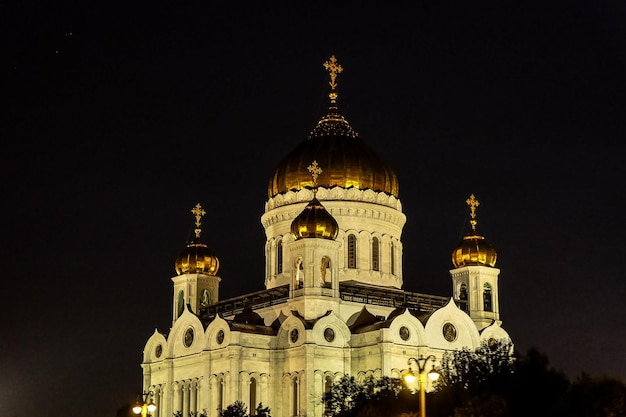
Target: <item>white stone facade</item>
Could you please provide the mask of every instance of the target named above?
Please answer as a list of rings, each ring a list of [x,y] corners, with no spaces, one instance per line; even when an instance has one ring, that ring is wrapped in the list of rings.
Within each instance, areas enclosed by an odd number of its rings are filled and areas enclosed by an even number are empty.
[[[399,200],[389,196],[355,190],[348,194],[357,201],[346,199],[324,200],[323,196],[347,196],[349,190],[320,190],[317,197],[339,223],[340,231],[336,240],[318,239],[294,240],[290,232],[290,223],[302,210],[313,193],[305,190],[268,200],[262,222],[266,232],[266,290],[227,300],[214,300],[208,310],[203,310],[201,297],[205,288],[217,297],[220,278],[198,274],[184,274],[173,278],[172,327],[167,336],[155,331],[145,346],[142,366],[144,389],[153,392],[157,410],[154,417],[169,417],[179,410],[186,417],[206,412],[209,417],[217,417],[222,409],[236,401],[242,401],[251,411],[260,403],[271,408],[272,417],[323,416],[322,395],[345,373],[364,379],[367,375],[399,377],[408,370],[408,358],[433,354],[439,361],[445,351],[466,347],[473,349],[492,339],[511,339],[500,325],[498,291],[498,269],[485,266],[468,266],[452,270],[451,296],[447,298],[402,292],[402,253],[401,234],[405,219]],[[349,268],[348,235],[356,237],[356,268]],[[372,238],[378,238],[378,270],[374,270],[372,259]],[[277,241],[282,241],[282,270],[277,270]],[[486,301],[484,291],[487,284],[491,299]],[[457,307],[460,301],[467,301],[468,306]],[[181,298],[186,304],[180,313]]]

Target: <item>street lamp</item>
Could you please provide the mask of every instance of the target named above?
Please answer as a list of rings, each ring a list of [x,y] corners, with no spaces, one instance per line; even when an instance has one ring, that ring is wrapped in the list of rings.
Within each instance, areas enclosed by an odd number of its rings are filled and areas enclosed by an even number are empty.
[[[139,398],[139,395],[135,406],[133,406],[132,410],[134,414],[141,414],[142,417],[147,417],[151,416],[154,411],[155,411],[157,407],[152,400],[148,397],[151,397],[153,393],[152,391],[142,393],[142,399]],[[150,399],[149,404],[147,401]]]
[[[426,363],[430,360],[435,361],[435,355],[430,355],[425,358],[421,354],[418,359],[413,357],[408,359],[409,370],[403,377],[408,384],[412,384],[419,377],[420,393],[420,417],[426,417],[425,408],[425,390],[427,378],[434,382],[440,377],[439,373],[433,368],[427,372],[425,371]],[[416,363],[418,367],[418,373],[417,375],[412,371],[411,366],[412,361]]]

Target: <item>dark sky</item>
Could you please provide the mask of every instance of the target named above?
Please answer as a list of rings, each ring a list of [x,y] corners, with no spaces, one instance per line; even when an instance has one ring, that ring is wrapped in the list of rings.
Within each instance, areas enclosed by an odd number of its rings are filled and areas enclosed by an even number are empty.
[[[414,1],[394,4],[355,2],[258,2],[210,1],[96,2],[26,0],[0,6],[1,87],[0,152],[0,277],[4,296],[0,308],[0,415],[7,417],[88,415],[110,417],[141,390],[141,356],[144,343],[156,328],[170,328],[174,260],[194,231],[190,210],[198,201],[206,208],[203,237],[221,261],[221,298],[264,288],[264,232],[260,222],[273,165],[305,138],[327,107],[327,75],[321,64],[334,53],[345,70],[339,77],[340,107],[354,129],[396,169],[407,223],[403,233],[405,290],[451,296],[450,254],[460,240],[467,215],[465,200],[472,192],[480,199],[479,228],[499,252],[501,320],[522,353],[532,346],[546,353],[555,367],[574,377],[583,371],[626,378],[626,286],[623,265],[626,260],[625,183],[626,131],[626,7],[622,1]]]

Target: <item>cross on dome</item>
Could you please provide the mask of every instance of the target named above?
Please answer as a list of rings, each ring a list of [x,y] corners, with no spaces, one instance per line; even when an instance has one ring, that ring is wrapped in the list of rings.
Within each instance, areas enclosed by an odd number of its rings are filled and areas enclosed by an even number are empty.
[[[336,57],[333,55],[323,64],[325,69],[329,71],[330,75],[330,80],[329,84],[331,87],[331,92],[329,93],[329,97],[332,103],[334,104],[336,100],[338,95],[335,90],[336,90],[337,85],[336,81],[337,75],[343,71],[342,67],[337,61]]]
[[[313,191],[315,195],[317,191],[317,179],[322,172],[323,172],[321,168],[319,166],[316,160],[314,160],[307,168],[307,169],[311,174],[313,181]]]
[[[476,208],[480,205],[479,201],[475,198],[474,194],[471,194],[469,198],[466,201],[466,202],[470,209],[470,214],[471,218],[470,223],[474,232],[476,232],[476,227],[477,223],[476,216]]]
[[[200,237],[201,229],[201,218],[206,214],[205,210],[201,207],[200,203],[197,203],[191,211],[193,215],[194,213],[195,219],[195,223],[196,229],[194,230],[196,235],[196,239]]]

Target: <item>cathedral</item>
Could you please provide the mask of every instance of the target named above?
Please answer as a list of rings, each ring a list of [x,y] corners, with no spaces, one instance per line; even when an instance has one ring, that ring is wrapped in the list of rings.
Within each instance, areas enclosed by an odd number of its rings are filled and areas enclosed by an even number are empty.
[[[219,260],[202,238],[203,208],[198,204],[190,210],[195,222],[195,236],[175,259],[171,329],[166,333],[155,331],[145,345],[142,362],[144,390],[156,406],[155,417],[198,416],[218,417],[228,405],[241,400],[253,416],[259,403],[270,408],[272,417],[324,416],[323,395],[346,373],[360,381],[369,376],[399,378],[409,370],[409,358],[434,357],[427,367],[436,366],[446,351],[464,348],[474,349],[484,343],[510,339],[500,321],[496,252],[479,232],[476,211],[479,203],[473,194],[468,199],[467,232],[452,252],[451,291],[446,297],[404,291],[402,230],[406,220],[399,195],[397,175],[354,130],[339,110],[337,84],[342,68],[333,55],[324,65],[330,76],[329,109],[300,144],[285,157],[268,176],[268,194],[261,220],[265,233],[265,290],[226,299],[219,298]]]

